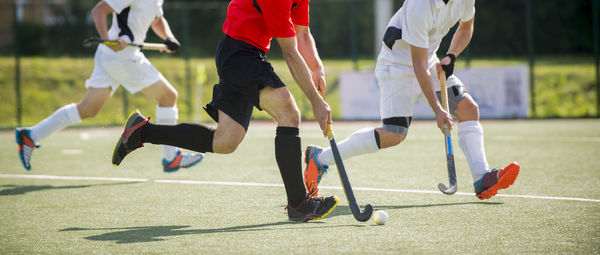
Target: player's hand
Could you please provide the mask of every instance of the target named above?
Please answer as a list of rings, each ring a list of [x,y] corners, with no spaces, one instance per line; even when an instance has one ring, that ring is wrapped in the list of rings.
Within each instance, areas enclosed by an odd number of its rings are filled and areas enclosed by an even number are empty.
[[[442,109],[439,109],[435,114],[438,128],[445,134],[444,129],[445,126],[448,127],[449,132],[451,130],[452,130],[453,121],[452,117],[449,113]]]
[[[324,136],[327,136],[327,124],[331,124],[332,122],[331,114],[331,110],[328,104],[322,99],[317,102],[312,104],[313,109],[313,113],[315,117],[315,118],[319,123],[320,127],[323,132]]]
[[[180,45],[180,44],[177,39],[173,37],[170,37],[163,41],[163,43],[167,46],[167,50],[164,50],[169,53],[173,53],[177,51],[179,49]]]
[[[452,75],[454,69],[454,65],[456,58],[453,54],[447,54],[440,62],[436,64],[436,71],[438,78],[441,71],[442,70],[444,70],[446,75],[446,79]]]
[[[109,47],[114,51],[116,52],[120,51],[124,49],[128,46],[127,42],[121,38],[118,38],[116,41],[120,43],[117,45],[106,45]]]
[[[312,73],[312,79],[316,88],[321,95],[324,95],[325,89],[326,87],[326,83],[323,70],[321,69],[319,69],[319,70]]]

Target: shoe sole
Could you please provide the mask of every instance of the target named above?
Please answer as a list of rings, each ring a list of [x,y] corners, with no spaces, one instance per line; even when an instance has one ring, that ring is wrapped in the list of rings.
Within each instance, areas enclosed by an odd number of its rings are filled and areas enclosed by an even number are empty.
[[[124,159],[122,159],[118,162],[115,163],[115,157],[117,153],[117,149],[122,142],[124,138],[124,137],[122,134],[115,145],[113,152],[112,162],[114,166],[118,166],[122,161]],[[132,123],[130,123],[130,120],[133,115],[139,111],[137,109],[130,113],[130,114],[127,119],[127,122],[125,126],[125,129],[123,133],[124,135],[128,129],[131,128]]]
[[[502,175],[496,184],[491,187],[485,191],[477,195],[480,200],[489,199],[497,194],[498,190],[505,189],[512,185],[516,179],[520,171],[520,167],[515,161],[504,168],[499,174]]]

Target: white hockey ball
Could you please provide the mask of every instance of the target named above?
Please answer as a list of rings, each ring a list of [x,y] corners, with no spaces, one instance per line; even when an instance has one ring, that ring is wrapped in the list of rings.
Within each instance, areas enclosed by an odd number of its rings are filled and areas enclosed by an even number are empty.
[[[382,210],[378,210],[374,213],[373,218],[374,222],[378,225],[383,225],[387,222],[388,218],[388,214],[384,211]]]

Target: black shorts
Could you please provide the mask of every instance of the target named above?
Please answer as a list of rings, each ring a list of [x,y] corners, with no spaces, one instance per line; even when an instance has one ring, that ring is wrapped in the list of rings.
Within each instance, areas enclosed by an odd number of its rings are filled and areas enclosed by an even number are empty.
[[[266,53],[258,48],[240,40],[237,40],[225,35],[218,44],[215,60],[219,79],[219,83],[213,86],[213,92],[212,101],[204,107],[207,112],[214,120],[218,122],[218,110],[222,111],[241,125],[247,130],[251,117],[254,105],[260,110],[259,91],[267,86],[275,88],[286,86],[275,73],[271,65],[267,60]]]

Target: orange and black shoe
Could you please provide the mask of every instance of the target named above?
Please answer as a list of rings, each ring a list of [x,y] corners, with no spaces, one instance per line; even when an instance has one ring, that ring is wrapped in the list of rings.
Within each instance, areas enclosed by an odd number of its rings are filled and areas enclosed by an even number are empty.
[[[482,177],[478,182],[474,183],[474,186],[476,195],[480,200],[489,199],[497,194],[498,190],[505,189],[512,185],[516,179],[520,171],[520,167],[518,163],[513,162],[508,165],[502,169],[493,169]]]
[[[322,218],[329,214],[332,210],[336,207],[339,200],[336,196],[324,197],[315,197],[307,195],[307,197],[295,208],[290,205],[285,207],[288,213],[289,221],[298,222],[306,222],[310,220],[317,220]]]
[[[304,179],[306,187],[310,196],[318,197],[318,186],[323,176],[325,176],[327,173],[328,166],[322,163],[318,159],[318,155],[323,149],[317,146],[309,145],[305,152],[305,156],[306,168],[304,172]]]
[[[189,168],[194,166],[202,161],[204,157],[204,153],[193,153],[195,154],[187,153],[183,153],[181,149],[178,149],[175,157],[170,161],[164,158],[163,158],[162,162],[163,166],[163,171],[167,173],[172,173],[177,171],[181,168]]]
[[[30,135],[31,130],[28,128],[16,128],[15,131],[16,142],[18,146],[19,151],[18,152],[22,163],[25,169],[29,171],[32,168],[30,163],[34,148],[40,147],[39,143],[34,142]]]
[[[123,132],[116,144],[113,152],[112,161],[113,165],[118,166],[127,154],[138,148],[143,147],[143,144],[140,137],[141,129],[149,123],[150,117],[146,118],[142,115],[139,111],[135,110],[130,115],[127,121]]]

